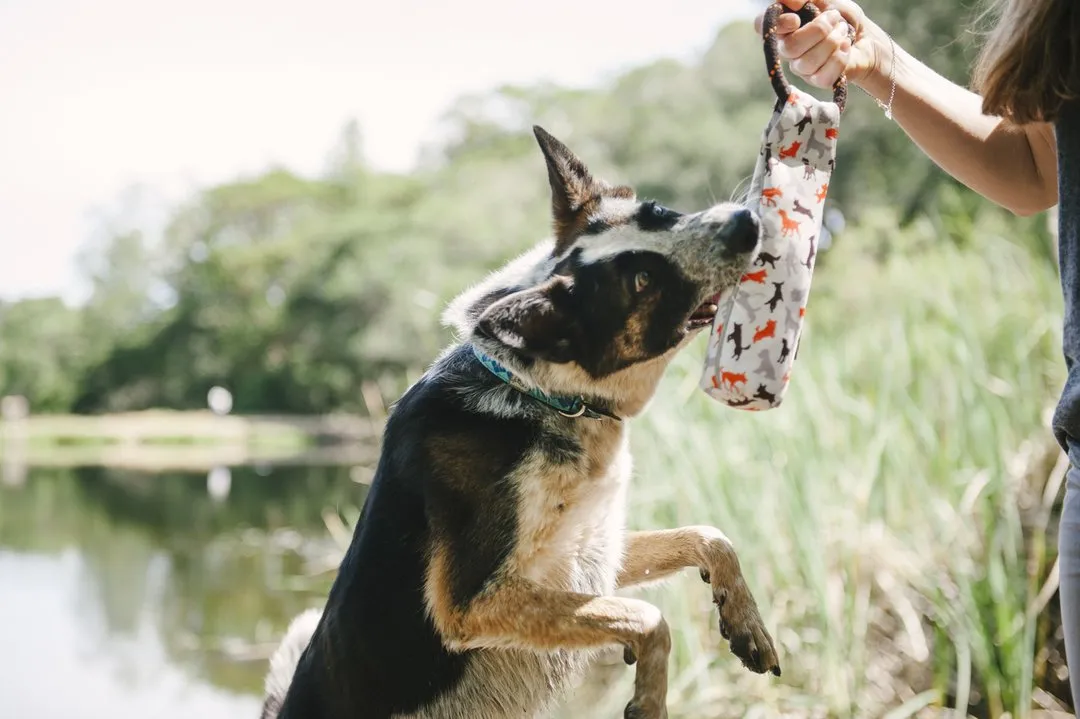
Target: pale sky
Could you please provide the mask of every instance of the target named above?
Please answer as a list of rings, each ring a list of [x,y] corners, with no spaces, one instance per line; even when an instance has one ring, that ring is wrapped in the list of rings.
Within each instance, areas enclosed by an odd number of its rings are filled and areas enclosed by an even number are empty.
[[[750,0],[670,0],[669,4],[628,0],[546,0],[530,3],[489,0],[306,0],[286,3],[279,0],[0,0],[0,299],[57,293],[74,300],[82,294],[75,282],[74,256],[96,226],[91,212],[116,206],[125,188],[146,184],[174,202],[200,186],[281,164],[303,173],[319,172],[340,129],[350,117],[360,121],[366,156],[379,168],[407,170],[444,109],[459,95],[504,84],[550,80],[578,86],[596,83],[624,69],[662,56],[690,59],[704,49],[725,22],[753,13]]]

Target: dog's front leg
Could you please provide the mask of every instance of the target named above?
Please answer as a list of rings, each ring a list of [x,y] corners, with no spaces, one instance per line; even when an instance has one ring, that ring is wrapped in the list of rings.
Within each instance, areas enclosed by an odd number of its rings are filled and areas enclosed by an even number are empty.
[[[671,644],[668,627],[659,609],[644,601],[628,598],[606,597],[551,590],[520,578],[498,578],[464,607],[433,605],[433,620],[450,650],[520,648],[544,651],[599,648],[610,645],[623,645],[627,663],[637,663],[634,696],[625,711],[625,719],[667,719],[666,702],[668,658]]]
[[[616,580],[620,588],[661,579],[687,567],[698,567],[703,580],[711,585],[714,601],[719,609],[721,634],[730,642],[731,650],[750,670],[760,673],[771,671],[779,677],[780,669],[773,641],[762,620],[756,603],[744,579],[738,557],[730,541],[720,530],[707,526],[690,526],[671,530],[631,532],[627,536],[623,565]]]

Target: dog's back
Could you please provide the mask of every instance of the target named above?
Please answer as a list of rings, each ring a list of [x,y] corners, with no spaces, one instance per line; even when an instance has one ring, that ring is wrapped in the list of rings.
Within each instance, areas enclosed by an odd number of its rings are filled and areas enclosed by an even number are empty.
[[[665,719],[670,634],[659,609],[641,600],[615,596],[615,589],[651,582],[687,567],[698,567],[720,609],[720,628],[735,653],[754,671],[779,671],[774,648],[743,578],[733,548],[720,530],[705,526],[627,533],[624,519],[631,463],[624,421],[643,412],[673,355],[713,322],[721,299],[744,276],[759,241],[760,223],[750,211],[727,203],[687,215],[636,197],[631,188],[598,181],[568,148],[539,128],[535,130],[548,168],[555,234],[454,300],[444,316],[460,338],[399,401],[386,424],[379,467],[319,623],[295,626],[274,664],[264,714],[267,719],[532,719],[556,702],[596,649],[622,645],[638,676],[627,716]],[[290,665],[310,632],[287,686]]]
[[[425,598],[426,570],[431,553],[442,550],[472,560],[457,565],[449,587],[464,596],[476,594],[513,548],[517,528],[518,487],[504,480],[545,441],[551,441],[535,411],[510,389],[499,414],[479,410],[474,403],[491,384],[485,370],[465,361],[472,353],[462,346],[441,359],[396,405],[385,429],[384,451],[354,536],[316,628],[311,612],[294,622],[272,664],[263,716],[268,719],[319,719],[329,717],[444,719],[498,716],[532,717],[553,698],[553,694],[584,662],[568,652],[447,652],[430,618]],[[493,533],[484,536],[469,535],[473,515],[483,512]]]

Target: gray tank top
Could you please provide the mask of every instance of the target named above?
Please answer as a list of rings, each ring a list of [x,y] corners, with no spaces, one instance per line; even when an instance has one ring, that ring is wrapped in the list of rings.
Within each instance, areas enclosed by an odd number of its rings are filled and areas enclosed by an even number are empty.
[[[1065,104],[1055,125],[1058,153],[1059,199],[1058,207],[1060,272],[1064,303],[1063,349],[1068,375],[1054,415],[1053,428],[1057,440],[1066,451],[1070,451],[1070,444],[1075,445],[1077,452],[1073,457],[1074,462],[1080,460],[1080,101]]]

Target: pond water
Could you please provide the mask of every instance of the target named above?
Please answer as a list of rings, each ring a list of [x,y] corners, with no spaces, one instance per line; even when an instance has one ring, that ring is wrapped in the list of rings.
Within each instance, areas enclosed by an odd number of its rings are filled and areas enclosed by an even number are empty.
[[[4,716],[32,719],[145,719],[258,717],[267,658],[290,619],[308,606],[320,606],[349,531],[339,518],[351,518],[364,499],[365,486],[352,480],[348,468],[237,468],[205,474],[149,474],[89,467],[74,469],[32,469],[0,485],[0,685]]]

